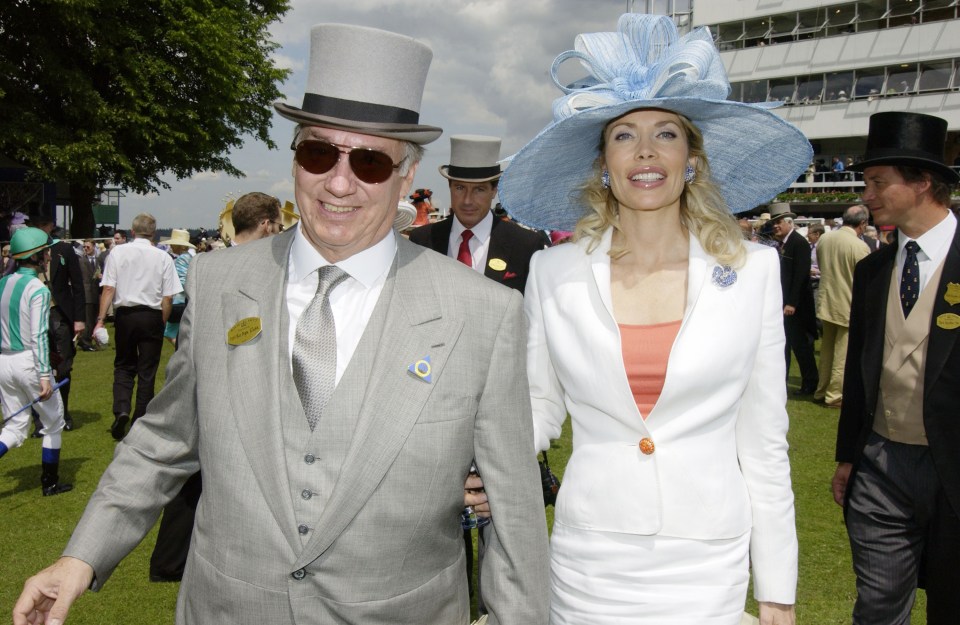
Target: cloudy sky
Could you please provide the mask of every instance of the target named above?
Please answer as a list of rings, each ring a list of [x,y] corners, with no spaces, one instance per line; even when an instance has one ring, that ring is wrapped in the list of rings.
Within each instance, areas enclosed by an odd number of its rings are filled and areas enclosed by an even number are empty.
[[[349,23],[392,30],[425,41],[434,53],[421,109],[421,123],[443,127],[444,135],[428,147],[413,187],[433,189],[435,207],[450,206],[446,180],[438,174],[438,167],[449,163],[449,135],[454,134],[483,134],[503,137],[502,158],[514,153],[549,122],[551,102],[560,94],[549,78],[549,66],[558,54],[572,48],[577,33],[615,30],[617,18],[628,6],[624,0],[293,0],[286,17],[272,28],[273,39],[282,46],[276,53],[278,66],[291,68],[292,74],[281,87],[286,102],[299,107],[305,90],[310,26],[325,22]],[[272,151],[251,137],[242,149],[231,154],[232,162],[247,175],[239,179],[208,171],[183,180],[167,179],[172,189],[148,196],[128,195],[120,200],[120,224],[127,227],[137,213],[146,211],[156,215],[160,227],[216,228],[218,216],[227,199],[252,191],[266,192],[293,202],[292,155],[288,148],[293,124],[274,114],[271,136],[280,149]],[[578,73],[575,62],[567,61],[562,78],[572,81]]]

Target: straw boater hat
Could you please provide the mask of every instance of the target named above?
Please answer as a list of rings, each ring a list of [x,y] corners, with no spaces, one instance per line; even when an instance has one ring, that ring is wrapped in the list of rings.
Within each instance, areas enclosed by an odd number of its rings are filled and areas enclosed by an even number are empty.
[[[794,219],[798,216],[791,211],[791,207],[789,203],[780,202],[778,203],[774,203],[769,206],[769,219],[771,222],[775,222],[780,219],[788,217]]]
[[[450,137],[451,147],[451,157],[450,164],[439,167],[440,174],[447,179],[468,182],[484,182],[498,179],[501,175],[501,167],[498,161],[501,144],[501,139],[497,137],[476,135],[456,135]]]
[[[196,249],[194,245],[190,242],[190,236],[188,231],[184,229],[172,229],[170,238],[159,242],[161,244],[166,244],[172,246],[177,246],[186,247],[192,249]]]
[[[420,124],[419,115],[423,91],[432,53],[428,46],[411,38],[382,30],[345,24],[322,24],[313,26],[306,92],[299,108],[277,101],[274,106],[280,115],[294,122],[425,144],[432,142],[441,135],[443,129]]]
[[[869,119],[869,129],[866,150],[862,161],[849,168],[854,171],[862,171],[867,167],[887,165],[899,165],[919,167],[939,173],[950,184],[960,183],[960,175],[945,164],[944,151],[948,126],[947,121],[938,117],[918,113],[900,112],[884,112],[871,115]]]
[[[769,201],[805,171],[812,158],[812,150],[803,133],[768,110],[771,103],[750,104],[726,100],[730,87],[723,65],[707,28],[699,28],[680,38],[673,20],[664,16],[625,14],[619,19],[618,32],[582,34],[577,37],[574,50],[563,53],[554,62],[551,72],[555,83],[567,94],[554,102],[554,121],[517,153],[508,166],[499,185],[499,194],[506,211],[519,221],[534,228],[571,230],[588,209],[579,197],[581,187],[593,176],[602,130],[611,121],[639,108],[659,108],[683,115],[701,130],[712,176],[729,208],[737,214]],[[578,59],[590,75],[587,87],[564,87],[557,79],[558,65],[570,58]]]

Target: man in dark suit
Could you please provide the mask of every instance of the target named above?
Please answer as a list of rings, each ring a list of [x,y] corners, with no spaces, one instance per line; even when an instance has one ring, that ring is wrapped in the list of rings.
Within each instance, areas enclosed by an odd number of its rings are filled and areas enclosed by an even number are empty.
[[[523,292],[526,284],[531,256],[549,243],[543,234],[495,217],[491,211],[501,171],[498,161],[501,142],[500,138],[474,135],[451,136],[451,164],[440,167],[440,173],[449,180],[452,216],[439,222],[423,226],[412,231],[408,239],[413,242],[459,260],[491,279]]]
[[[859,594],[853,612],[854,625],[909,623],[916,587],[926,587],[928,625],[944,625],[960,619],[960,451],[960,419],[958,415],[960,376],[960,232],[950,206],[951,191],[960,179],[942,160],[948,124],[940,118],[912,113],[890,112],[871,115],[865,160],[863,201],[879,226],[896,226],[899,240],[862,259],[855,268],[842,408],[837,437],[836,459],[839,463],[831,485],[836,502],[844,506]]]
[[[815,307],[810,283],[811,253],[809,243],[793,226],[794,214],[787,203],[775,203],[770,206],[770,218],[774,236],[779,243],[784,322],[786,341],[785,354],[788,373],[790,368],[791,349],[796,356],[801,375],[801,385],[796,394],[812,394],[816,391],[819,380],[818,370],[814,355],[814,344],[817,334]]]
[[[50,249],[51,255],[49,267],[46,277],[46,283],[51,292],[52,301],[49,326],[52,338],[52,363],[55,367],[55,380],[59,382],[71,376],[73,361],[76,353],[74,338],[82,333],[85,327],[85,301],[84,283],[79,258],[72,245],[64,240],[54,244]],[[65,430],[73,430],[73,421],[69,411],[69,400],[71,381],[59,388],[64,408]],[[54,231],[55,223],[53,219],[47,216],[38,216],[30,218],[30,225],[41,229],[49,235]]]

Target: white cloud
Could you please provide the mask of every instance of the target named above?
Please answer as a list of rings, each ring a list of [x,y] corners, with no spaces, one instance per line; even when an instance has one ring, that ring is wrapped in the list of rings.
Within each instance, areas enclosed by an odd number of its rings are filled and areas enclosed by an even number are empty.
[[[561,94],[549,78],[549,67],[558,54],[573,47],[574,38],[579,32],[612,31],[626,4],[621,0],[352,0],[294,0],[285,19],[271,28],[272,37],[283,46],[274,53],[275,64],[293,71],[281,88],[286,102],[298,107],[305,88],[311,26],[318,23],[334,22],[360,24],[410,35],[430,45],[434,53],[421,108],[421,122],[442,127],[445,135],[429,146],[412,188],[433,188],[437,207],[450,205],[446,181],[436,169],[449,162],[449,135],[466,133],[489,134],[503,137],[502,157],[513,154],[550,122],[552,101]],[[172,189],[151,197],[129,195],[121,200],[121,219],[128,222],[139,210],[150,210],[164,225],[214,228],[226,194],[240,195],[256,189],[277,195],[282,201],[294,199],[288,147],[293,124],[275,114],[271,136],[280,149],[273,152],[252,138],[230,156],[234,165],[249,175],[241,180],[206,171],[188,180],[171,182]],[[575,62],[564,71],[576,74]]]

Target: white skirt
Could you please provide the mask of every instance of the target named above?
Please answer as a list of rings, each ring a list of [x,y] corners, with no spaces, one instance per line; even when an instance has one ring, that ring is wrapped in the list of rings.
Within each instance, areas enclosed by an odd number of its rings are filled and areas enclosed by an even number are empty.
[[[749,532],[737,538],[710,541],[654,536],[625,534],[576,529],[555,521],[551,542],[551,590],[550,625],[739,625],[743,614],[749,578]]]

